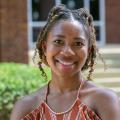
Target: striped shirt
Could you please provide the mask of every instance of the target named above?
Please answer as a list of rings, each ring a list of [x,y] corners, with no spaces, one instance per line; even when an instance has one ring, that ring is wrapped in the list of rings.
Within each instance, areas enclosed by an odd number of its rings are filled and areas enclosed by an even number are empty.
[[[38,108],[34,109],[33,111],[29,113],[23,118],[20,120],[102,120],[93,110],[83,103],[82,102],[79,97],[79,91],[81,87],[80,87],[78,91],[78,94],[76,99],[74,103],[67,111],[59,113],[54,112],[49,106],[46,101],[43,101]],[[47,99],[47,95],[46,93],[46,97]]]

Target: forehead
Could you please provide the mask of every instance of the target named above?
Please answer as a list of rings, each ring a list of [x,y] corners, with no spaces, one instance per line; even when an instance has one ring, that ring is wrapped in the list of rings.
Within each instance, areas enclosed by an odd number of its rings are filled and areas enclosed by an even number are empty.
[[[87,39],[87,35],[86,35],[84,26],[82,25],[83,24],[75,20],[61,20],[59,21],[53,25],[53,26],[50,31],[48,35],[49,37],[50,34],[55,35],[59,34],[72,36],[75,37],[84,37],[82,38]]]

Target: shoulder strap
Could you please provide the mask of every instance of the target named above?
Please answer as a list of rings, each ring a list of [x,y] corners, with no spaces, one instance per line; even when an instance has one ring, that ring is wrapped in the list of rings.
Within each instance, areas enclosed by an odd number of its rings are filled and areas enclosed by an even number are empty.
[[[82,78],[78,91],[77,96],[78,99],[80,95],[80,91],[84,85],[87,80],[83,80]],[[49,88],[50,80],[47,85],[45,97],[45,100],[44,100],[47,104],[47,97],[49,93]]]
[[[83,80],[82,78],[81,83],[78,90],[77,97],[78,99],[80,95],[80,91],[84,85],[87,80]]]
[[[45,97],[45,100],[44,100],[47,104],[47,97],[49,93],[49,88],[50,80],[47,85]]]

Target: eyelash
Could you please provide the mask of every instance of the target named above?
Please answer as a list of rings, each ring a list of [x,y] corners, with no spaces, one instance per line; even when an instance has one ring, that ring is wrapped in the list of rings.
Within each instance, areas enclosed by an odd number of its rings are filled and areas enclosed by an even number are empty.
[[[54,40],[53,43],[56,45],[63,45],[64,43],[64,41],[59,39],[58,40]],[[78,41],[73,44],[73,45],[79,47],[83,46],[85,45],[81,42]]]
[[[61,45],[65,43],[63,41],[58,39],[59,40],[57,40],[52,41],[57,45]]]
[[[75,46],[83,46],[84,44],[80,42],[75,42]]]

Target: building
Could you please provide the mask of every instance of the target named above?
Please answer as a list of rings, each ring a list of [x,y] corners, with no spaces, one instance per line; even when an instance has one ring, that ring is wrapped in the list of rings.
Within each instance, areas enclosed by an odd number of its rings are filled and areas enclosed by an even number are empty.
[[[37,36],[41,28],[45,25],[47,16],[49,11],[52,6],[57,5],[62,3],[65,4],[71,9],[83,7],[87,8],[91,13],[93,15],[95,28],[96,28],[97,38],[97,42],[99,46],[103,46],[107,44],[120,44],[120,32],[119,34],[120,28],[120,18],[119,14],[120,6],[120,1],[118,0],[66,0],[1,0],[0,3],[0,61],[10,61],[17,62],[28,63],[28,50],[33,49],[37,38]]]

